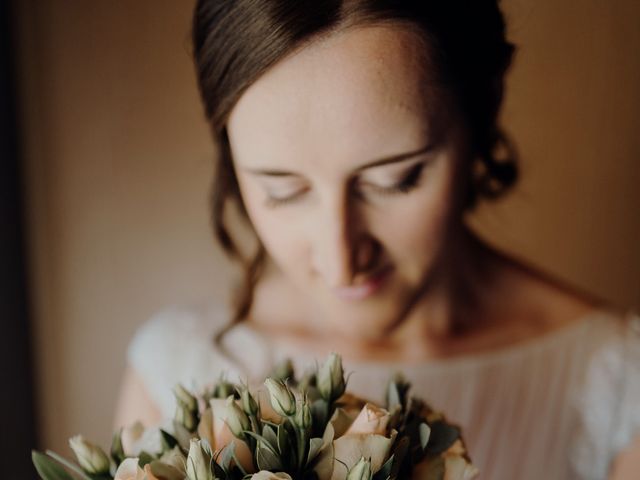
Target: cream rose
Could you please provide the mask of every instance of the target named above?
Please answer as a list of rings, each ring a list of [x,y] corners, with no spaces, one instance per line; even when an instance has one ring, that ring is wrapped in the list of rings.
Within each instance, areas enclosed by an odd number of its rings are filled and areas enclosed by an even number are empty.
[[[95,475],[98,475],[108,473],[110,468],[110,460],[104,451],[100,448],[87,441],[80,435],[76,435],[69,440],[69,445],[74,452],[78,460],[78,462],[85,472]]]
[[[263,470],[258,472],[251,476],[251,480],[292,480],[292,478],[287,474],[283,472],[279,472],[275,473],[269,471]]]
[[[121,436],[122,447],[124,454],[128,457],[138,457],[144,451],[151,454],[157,454],[162,451],[162,443],[160,429],[156,427],[147,428],[140,422],[138,421],[133,424],[122,429]]]
[[[139,458],[126,458],[120,465],[116,471],[114,480],[145,480],[145,473],[143,469],[139,467],[138,462]]]

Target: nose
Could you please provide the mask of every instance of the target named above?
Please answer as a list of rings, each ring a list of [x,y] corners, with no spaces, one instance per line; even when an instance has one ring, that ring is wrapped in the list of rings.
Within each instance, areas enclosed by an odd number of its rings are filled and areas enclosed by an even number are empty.
[[[316,226],[312,241],[312,261],[314,270],[320,274],[329,288],[337,288],[354,284],[358,274],[369,271],[375,262],[375,258],[379,250],[377,242],[367,230],[363,215],[354,208],[346,198],[335,202],[326,208],[321,220]]]

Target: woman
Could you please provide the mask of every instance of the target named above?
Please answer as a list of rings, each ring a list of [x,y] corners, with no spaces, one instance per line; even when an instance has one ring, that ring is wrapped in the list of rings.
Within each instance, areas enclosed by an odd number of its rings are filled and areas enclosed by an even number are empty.
[[[634,478],[640,447],[634,440],[640,432],[640,335],[633,330],[640,318],[619,312],[514,260],[483,243],[464,225],[463,216],[480,198],[496,198],[516,181],[516,167],[512,149],[497,125],[504,75],[512,59],[513,47],[505,38],[503,19],[495,1],[412,2],[408,1],[350,1],[200,0],[194,14],[194,55],[206,114],[221,152],[213,199],[215,231],[225,250],[244,262],[245,282],[234,311],[165,311],[142,328],[132,343],[119,416],[120,424],[141,418],[150,424],[171,413],[170,387],[176,382],[200,385],[224,371],[256,379],[285,356],[302,366],[332,350],[341,353],[352,374],[349,389],[373,399],[393,370],[404,369],[416,390],[463,427],[472,457],[486,479]],[[226,226],[225,207],[234,200],[258,236],[257,254],[243,254]]]

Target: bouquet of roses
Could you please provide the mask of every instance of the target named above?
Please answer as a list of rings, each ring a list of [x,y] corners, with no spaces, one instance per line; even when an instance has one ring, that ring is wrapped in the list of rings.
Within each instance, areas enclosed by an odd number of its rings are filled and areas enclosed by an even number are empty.
[[[459,430],[421,400],[409,395],[409,385],[400,375],[388,383],[384,407],[369,403],[346,392],[346,384],[340,356],[332,353],[321,367],[297,380],[289,361],[264,381],[264,386],[253,391],[246,385],[234,385],[222,379],[211,389],[196,395],[179,385],[174,389],[177,405],[175,418],[165,426],[146,429],[139,423],[115,433],[109,454],[79,436],[70,439],[70,445],[76,457],[77,464],[53,452],[33,452],[33,462],[42,480],[239,480],[383,480],[406,479],[437,480],[467,480],[475,477],[478,471],[469,461]]]

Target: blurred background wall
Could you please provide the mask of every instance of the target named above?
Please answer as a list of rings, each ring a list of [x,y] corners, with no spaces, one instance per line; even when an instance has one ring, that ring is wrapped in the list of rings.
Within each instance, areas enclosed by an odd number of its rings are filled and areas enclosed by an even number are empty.
[[[225,299],[231,270],[212,240],[208,220],[207,202],[213,154],[197,95],[188,42],[192,1],[128,0],[26,0],[16,3],[16,17],[27,216],[39,433],[42,446],[65,452],[67,437],[78,432],[107,445],[127,343],[138,326],[162,306]],[[509,81],[503,123],[514,136],[522,155],[522,183],[504,202],[483,207],[470,221],[489,241],[567,281],[625,307],[640,308],[640,134],[640,28],[640,3],[633,0],[594,1],[590,0],[504,0],[511,37],[520,47]]]

